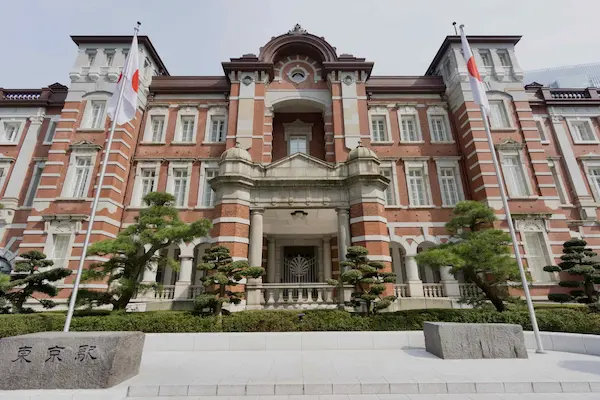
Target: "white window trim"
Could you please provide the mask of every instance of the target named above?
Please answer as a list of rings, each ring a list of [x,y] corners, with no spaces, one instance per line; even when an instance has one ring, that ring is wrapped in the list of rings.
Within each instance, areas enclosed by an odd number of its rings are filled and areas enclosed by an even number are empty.
[[[552,173],[552,167],[556,173],[556,180],[559,180],[555,184],[557,191],[559,191],[563,198],[566,200],[563,204],[562,202],[561,205],[570,205],[570,199],[562,176],[560,162],[556,159],[549,159],[548,164]],[[561,196],[559,196],[559,200],[560,198]]]
[[[23,208],[31,208],[35,199],[35,193],[33,193],[34,197],[32,199],[32,204],[26,206],[25,203],[32,193],[33,189],[33,185],[35,181],[34,176],[37,170],[41,167],[40,177],[37,186],[35,189],[36,193],[41,183],[43,169],[44,171],[46,161],[38,161],[34,163],[31,179],[28,186],[25,197],[23,201]]]
[[[371,138],[372,144],[393,144],[394,142],[391,135],[391,126],[389,114],[387,107],[374,107],[369,109],[368,113],[369,123],[369,127]],[[375,141],[374,136],[372,121],[374,116],[383,117],[385,122],[385,140],[381,141]]]
[[[596,203],[600,203],[600,192],[594,183],[590,173],[590,168],[600,168],[600,158],[587,159],[581,160],[584,168],[584,172]]]
[[[76,164],[76,157],[84,157],[88,156],[91,157],[91,170],[84,192],[84,196],[76,199],[87,199],[87,196],[91,183],[95,176],[94,171],[95,171],[96,159],[98,152],[90,149],[80,149],[74,148],[71,152],[69,160],[69,164],[62,190],[61,195],[62,198],[73,198],[70,193],[74,185]]]
[[[444,197],[442,192],[441,173],[441,168],[453,168],[455,172],[455,177],[458,194],[458,202],[465,200],[464,194],[463,185],[461,177],[461,172],[458,160],[460,158],[447,158],[434,158],[436,165],[436,169],[438,180],[438,184],[440,188],[440,194],[443,208],[454,208],[457,204],[445,204]]]
[[[206,169],[218,169],[218,162],[202,162],[200,171],[200,175],[199,180],[200,180],[199,185],[197,209],[211,209],[215,206],[204,206],[203,201],[204,197],[204,193],[206,185]]]
[[[175,131],[175,137],[172,143],[177,144],[186,144],[190,145],[192,144],[196,144],[196,140],[198,128],[198,109],[194,107],[183,107],[177,112],[177,117]],[[181,118],[184,117],[188,117],[190,116],[194,117],[193,130],[193,135],[191,141],[183,141],[182,138],[183,136]]]
[[[384,202],[387,204],[384,204],[385,208],[398,208],[401,206],[399,192],[397,172],[397,165],[395,161],[383,161],[380,165],[380,169],[390,169],[392,174],[390,184],[394,185],[393,186],[394,192],[394,204],[390,204],[388,205],[386,200],[384,197]]]
[[[413,144],[424,143],[418,112],[417,108],[409,106],[401,107],[397,110],[397,117],[399,125],[400,139],[400,143],[409,143]],[[404,137],[402,130],[402,115],[411,115],[415,117],[416,125],[415,130],[416,128],[417,139],[419,140],[413,141],[406,141],[403,139]]]
[[[153,107],[148,111],[147,115],[142,144],[166,144],[166,139],[168,126],[169,112],[169,107]],[[164,122],[162,135],[162,139],[160,142],[156,142],[152,141],[153,134],[152,127],[151,118],[154,116],[164,116]]]
[[[291,151],[291,146],[290,137],[300,137],[304,136],[306,139],[306,154],[310,156],[310,143],[312,140],[312,131],[313,123],[306,123],[299,120],[297,120],[291,123],[283,123],[284,131],[284,139],[286,143],[287,149],[287,155],[290,155]],[[295,128],[300,128],[299,130]]]
[[[62,267],[68,268],[70,258],[72,254],[75,238],[75,234],[82,229],[82,225],[81,221],[64,221],[46,221],[45,230],[47,232],[45,245],[43,252],[53,261],[54,261],[51,257],[54,251],[54,235],[70,235],[70,239],[66,256],[66,264]],[[58,282],[60,283],[64,283],[64,278]],[[50,268],[60,267],[57,264]]]
[[[545,119],[541,117],[534,117],[534,121],[536,124],[536,129],[537,127],[537,122],[539,122],[542,128],[544,136],[546,139],[545,140],[540,137],[542,145],[543,144],[549,144],[549,133],[547,128],[546,127],[545,123]]]
[[[428,157],[425,159],[418,158],[414,159],[404,159],[404,166],[407,189],[409,200],[409,208],[430,208],[434,207],[432,196],[429,172],[428,167]],[[410,183],[409,168],[423,168],[425,187],[427,204],[423,205],[415,205],[415,202],[412,196],[412,193],[410,189]]]
[[[529,178],[529,174],[525,162],[522,150],[518,150],[498,150],[500,160],[499,160],[501,168],[502,177],[508,197],[512,199],[522,199],[535,197],[532,185]],[[505,178],[504,161],[503,163],[505,157],[511,157],[513,156],[517,156],[519,160],[519,165],[520,165],[529,194],[525,196],[515,196],[510,192],[509,185],[506,184]]]
[[[86,103],[82,121],[80,127],[77,129],[81,130],[104,131],[104,127],[106,123],[109,96],[104,94],[92,94],[85,97]],[[92,101],[104,101],[105,103],[103,113],[101,128],[95,128],[91,127],[92,111]]]
[[[455,143],[452,132],[448,114],[447,110],[445,108],[438,106],[432,106],[427,108],[427,112],[429,128],[430,139],[431,143],[451,144]],[[442,116],[444,123],[447,136],[449,140],[442,141],[438,141],[434,140],[433,136],[432,117],[434,116]]]
[[[547,229],[543,220],[516,220],[516,229],[519,233],[523,249],[523,255],[527,262],[527,268],[531,274],[529,269],[530,265],[529,260],[529,255],[527,251],[528,246],[526,245],[525,232],[541,232],[543,237],[546,251],[547,261],[547,265],[554,265],[555,261],[547,232]],[[557,273],[550,273],[543,271],[541,272],[553,278],[548,281],[535,281],[535,283],[551,283],[555,282],[558,276]],[[537,225],[538,230],[525,229],[526,226]]]
[[[506,115],[508,120],[509,126],[505,127],[493,127],[491,123],[491,116],[489,117],[490,125],[490,129],[495,131],[510,130],[515,130],[516,128],[514,119],[511,110],[511,103],[509,99],[502,97],[503,98],[496,97],[498,96],[491,95],[489,99],[490,102],[502,101]]]
[[[175,208],[184,209],[189,208],[189,199],[191,183],[192,173],[192,162],[171,162],[169,165],[168,170],[167,185],[166,192],[174,195],[174,182],[173,169],[187,169],[187,178],[186,191],[184,199],[184,206],[175,206]]]
[[[160,174],[160,162],[156,162],[142,162],[137,164],[133,191],[130,206],[135,207],[140,207],[145,208],[146,206],[142,200],[142,178],[141,173],[142,169],[155,169],[155,183],[154,187],[157,188],[158,183]]]
[[[218,107],[210,107],[206,115],[204,143],[211,143],[224,144],[226,141],[220,142],[215,142],[211,141],[211,137],[212,117],[215,116],[223,116],[225,121],[224,129],[225,133],[225,139],[228,135],[228,113],[226,108],[220,106]]]
[[[565,118],[567,122],[570,133],[574,144],[596,144],[600,142],[596,133],[594,125],[591,118],[587,117],[569,117]],[[573,125],[573,122],[587,122],[591,130],[594,140],[583,140],[577,137],[576,131]]]
[[[2,176],[0,176],[0,193],[1,193],[3,189],[7,179],[9,173],[12,173],[11,168],[11,163],[15,161],[12,159],[0,158],[0,168],[4,169],[6,173]]]
[[[49,118],[48,126],[44,134],[43,144],[46,145],[51,145],[53,141],[53,140],[48,141],[46,140],[50,131],[51,125],[53,121],[55,125],[55,129],[54,136],[56,136],[56,124],[57,126],[59,119],[60,121],[60,115],[54,115]]]
[[[5,117],[0,117],[0,145],[18,145],[25,128],[27,122],[27,118]],[[3,141],[4,135],[4,123],[18,123],[19,127],[17,131],[15,136],[14,141]]]

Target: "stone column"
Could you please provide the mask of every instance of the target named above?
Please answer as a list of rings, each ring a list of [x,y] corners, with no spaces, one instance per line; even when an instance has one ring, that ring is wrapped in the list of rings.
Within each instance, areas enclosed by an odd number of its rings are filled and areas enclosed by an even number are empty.
[[[337,208],[338,222],[338,258],[340,265],[340,275],[343,271],[341,266],[341,262],[346,260],[346,255],[348,247],[350,242],[349,223],[349,209]]]
[[[400,249],[397,247],[391,247],[391,253],[393,268],[393,272],[396,273],[396,283],[400,284],[405,283],[403,277],[402,269],[401,256]]]
[[[178,300],[187,300],[189,288],[192,283],[191,281],[192,277],[193,265],[193,256],[189,255],[180,256],[180,270],[178,279],[175,285],[175,294],[174,298]]]
[[[441,282],[443,286],[446,297],[460,297],[459,283],[451,273],[451,267],[446,267],[440,268]]]
[[[416,254],[411,255],[407,255],[405,259],[405,265],[409,296],[412,297],[424,297],[423,287],[423,283],[419,277],[418,265],[415,259]]]
[[[275,258],[276,250],[276,245],[274,237],[268,237],[267,258],[267,275],[269,283],[275,283],[276,271],[276,262]]]
[[[327,236],[323,238],[323,261],[324,281],[326,282],[327,280],[332,278],[332,268],[331,245],[331,238]]]
[[[249,252],[248,261],[250,266],[262,266],[263,227],[263,217],[264,209],[253,209],[251,212],[249,247]]]

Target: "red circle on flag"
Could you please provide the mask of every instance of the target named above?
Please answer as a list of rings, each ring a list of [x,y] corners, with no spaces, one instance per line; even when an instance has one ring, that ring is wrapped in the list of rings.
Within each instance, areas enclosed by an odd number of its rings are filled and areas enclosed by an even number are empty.
[[[139,84],[139,69],[135,71],[132,78],[132,85],[133,89],[136,93],[138,92]]]

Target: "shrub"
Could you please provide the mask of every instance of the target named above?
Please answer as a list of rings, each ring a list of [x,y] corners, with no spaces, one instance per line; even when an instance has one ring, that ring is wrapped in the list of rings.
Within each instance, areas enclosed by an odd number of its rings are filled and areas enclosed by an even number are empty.
[[[522,325],[525,330],[532,330],[527,310],[509,310],[502,312],[472,309],[427,309],[425,310],[410,310],[366,316],[338,310],[274,311],[245,311],[219,317],[211,316],[197,316],[190,312],[176,311],[159,311],[140,313],[131,313],[117,312],[84,316],[74,316],[71,328],[74,331],[141,331],[149,333],[172,332],[281,332],[308,331],[382,331],[421,330],[425,321],[463,322],[468,323],[510,323]],[[539,328],[545,331],[600,334],[600,314],[588,312],[586,306],[578,309],[537,309]],[[25,315],[0,315],[0,337],[44,331],[61,331],[64,324],[65,315],[57,312],[49,312]]]

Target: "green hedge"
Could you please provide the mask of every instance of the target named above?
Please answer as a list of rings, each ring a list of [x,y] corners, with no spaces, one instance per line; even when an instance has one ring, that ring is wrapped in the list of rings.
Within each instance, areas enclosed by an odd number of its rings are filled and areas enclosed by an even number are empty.
[[[366,317],[336,310],[318,311],[246,311],[223,316],[221,320],[211,316],[198,316],[188,312],[178,311],[162,311],[139,313],[112,313],[107,315],[75,316],[72,323],[72,331],[106,331],[110,330],[131,331],[136,330],[150,333],[165,332],[276,332],[301,331],[378,331],[421,330],[425,321],[467,322],[474,323],[512,323],[522,325],[526,331],[532,327],[526,310],[514,310],[501,313],[486,310],[454,309],[428,309],[426,310],[411,310]],[[537,313],[540,329],[546,331],[600,334],[600,314],[588,313],[586,309],[538,309]],[[0,315],[0,337],[43,331],[61,331],[65,318],[64,314],[51,312],[19,315]],[[298,316],[300,313],[305,314],[301,322]]]

